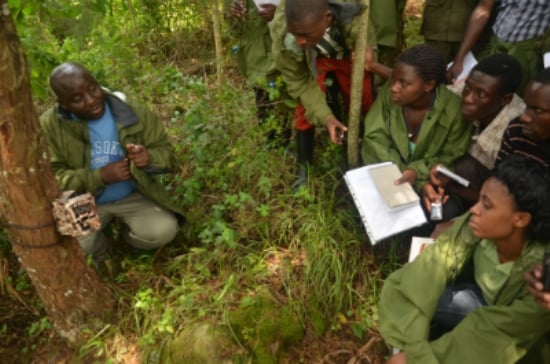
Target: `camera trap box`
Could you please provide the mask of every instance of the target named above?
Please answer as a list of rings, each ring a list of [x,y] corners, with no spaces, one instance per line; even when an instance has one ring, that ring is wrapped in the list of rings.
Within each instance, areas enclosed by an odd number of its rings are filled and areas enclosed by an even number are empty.
[[[53,203],[53,214],[56,221],[57,230],[63,235],[78,237],[90,234],[100,229],[101,224],[96,209],[95,200],[91,193],[87,193],[78,195],[73,191],[64,191],[59,198],[55,199]]]

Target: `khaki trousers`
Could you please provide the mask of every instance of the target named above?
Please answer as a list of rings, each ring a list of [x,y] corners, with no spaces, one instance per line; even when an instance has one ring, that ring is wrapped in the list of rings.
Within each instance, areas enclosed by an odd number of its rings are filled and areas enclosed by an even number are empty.
[[[105,204],[97,205],[97,211],[101,224],[101,230],[91,234],[78,238],[79,243],[86,253],[94,258],[94,260],[101,260],[107,250],[108,242],[102,230],[115,218],[119,218],[123,224],[121,231],[121,235],[124,240],[132,246],[139,249],[148,250],[154,249],[162,246],[172,241],[178,230],[178,224],[176,216],[171,212],[163,208],[140,193],[136,192],[121,200],[114,202]]]

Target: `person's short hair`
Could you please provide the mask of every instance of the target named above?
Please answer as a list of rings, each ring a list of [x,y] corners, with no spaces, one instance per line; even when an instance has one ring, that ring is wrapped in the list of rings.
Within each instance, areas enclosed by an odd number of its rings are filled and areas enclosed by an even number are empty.
[[[287,0],[285,6],[285,17],[287,24],[296,24],[307,19],[307,20],[311,20],[322,19],[322,18],[328,9],[328,0]]]
[[[69,75],[76,75],[91,74],[89,70],[82,65],[78,63],[74,62],[65,62],[55,67],[52,71],[50,75],[49,82],[52,89],[56,95],[59,95],[60,89],[60,81],[64,76]]]
[[[505,185],[512,196],[519,211],[527,212],[531,214],[531,222],[528,228],[529,238],[550,243],[550,173],[547,167],[533,159],[521,155],[513,154],[503,159],[498,165],[492,175]]]
[[[437,86],[438,85],[446,81],[446,63],[444,58],[440,51],[434,47],[426,44],[419,44],[405,50],[397,57],[396,63],[402,63],[414,67],[424,81],[429,81],[434,80]]]
[[[515,57],[505,53],[499,53],[497,54],[491,55],[482,59],[473,67],[471,72],[477,71],[499,79],[500,87],[499,91],[501,95],[503,95],[516,92],[521,84],[523,73],[522,67]]]
[[[535,74],[532,81],[535,82],[547,85],[550,84],[550,67],[542,70]]]

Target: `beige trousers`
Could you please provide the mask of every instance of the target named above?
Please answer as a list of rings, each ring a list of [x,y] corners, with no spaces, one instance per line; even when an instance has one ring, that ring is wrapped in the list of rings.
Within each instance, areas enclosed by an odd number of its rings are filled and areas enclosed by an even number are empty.
[[[136,192],[121,200],[114,202],[105,204],[97,205],[97,211],[101,224],[101,229],[103,229],[115,218],[119,218],[123,224],[121,231],[121,235],[124,240],[132,246],[139,249],[148,250],[154,249],[162,246],[172,241],[178,230],[178,224],[176,216],[171,212],[161,207],[153,201]],[[109,243],[101,230],[94,233],[78,238],[79,243],[86,253],[94,258],[94,260],[99,259],[105,254]]]

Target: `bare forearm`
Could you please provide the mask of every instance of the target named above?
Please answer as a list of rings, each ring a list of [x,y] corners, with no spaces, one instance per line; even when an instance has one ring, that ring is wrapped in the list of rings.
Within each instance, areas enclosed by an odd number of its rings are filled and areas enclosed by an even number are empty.
[[[472,13],[462,42],[454,61],[462,63],[467,53],[472,49],[479,39],[489,20],[495,4],[495,0],[482,0]]]
[[[371,65],[370,71],[385,80],[390,79],[393,71],[393,69],[380,63],[376,62],[375,64]]]

